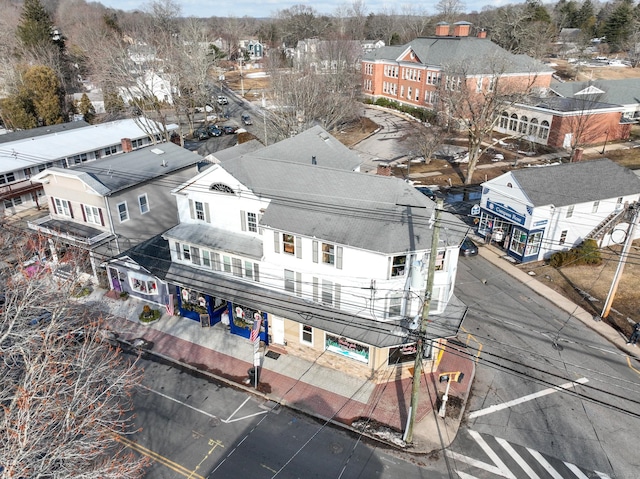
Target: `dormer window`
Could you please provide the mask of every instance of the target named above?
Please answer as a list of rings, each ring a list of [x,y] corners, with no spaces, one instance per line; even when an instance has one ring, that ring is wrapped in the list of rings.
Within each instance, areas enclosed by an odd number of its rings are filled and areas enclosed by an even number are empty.
[[[222,183],[216,183],[211,185],[210,190],[229,194],[235,194],[234,190],[228,186]]]

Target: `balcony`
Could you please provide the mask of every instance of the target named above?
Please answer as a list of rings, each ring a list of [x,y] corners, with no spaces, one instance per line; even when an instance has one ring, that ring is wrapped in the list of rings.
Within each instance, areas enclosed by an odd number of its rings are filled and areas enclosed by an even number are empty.
[[[68,220],[64,220],[47,215],[41,218],[28,222],[29,228],[43,233],[69,242],[78,246],[82,245],[90,247],[99,244],[109,237],[113,236],[112,233],[88,226],[86,224],[78,223]]]
[[[38,190],[42,190],[44,186],[40,183],[35,183],[27,179],[0,186],[0,201],[8,200],[19,196],[23,194],[34,192]]]

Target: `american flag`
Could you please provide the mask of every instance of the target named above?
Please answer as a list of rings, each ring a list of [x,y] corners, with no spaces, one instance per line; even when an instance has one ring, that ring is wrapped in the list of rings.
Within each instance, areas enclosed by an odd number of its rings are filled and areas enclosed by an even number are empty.
[[[255,315],[253,325],[250,336],[249,338],[251,342],[257,342],[259,338],[260,330],[261,329],[262,317],[258,314]]]
[[[173,296],[171,293],[169,296],[168,302],[165,306],[167,313],[172,316],[174,315],[174,301]]]

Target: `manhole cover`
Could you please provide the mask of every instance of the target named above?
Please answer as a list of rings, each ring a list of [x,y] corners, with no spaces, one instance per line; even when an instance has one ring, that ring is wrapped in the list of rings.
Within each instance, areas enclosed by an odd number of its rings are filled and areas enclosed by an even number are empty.
[[[331,452],[335,454],[339,454],[343,452],[344,448],[341,444],[333,443],[330,446],[330,448]]]
[[[209,421],[208,423],[210,427],[216,427],[220,425],[221,424],[221,420],[217,417],[212,417]]]

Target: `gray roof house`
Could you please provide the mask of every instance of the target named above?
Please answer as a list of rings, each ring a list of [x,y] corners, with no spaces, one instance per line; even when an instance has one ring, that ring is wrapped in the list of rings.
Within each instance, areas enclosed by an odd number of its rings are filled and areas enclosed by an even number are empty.
[[[33,181],[42,184],[49,199],[49,215],[30,222],[29,227],[47,234],[69,247],[75,247],[89,252],[92,260],[93,275],[97,275],[95,259],[101,262],[177,224],[177,210],[170,189],[197,173],[197,163],[203,159],[199,155],[172,143],[164,143],[68,168],[52,167],[34,176]]]
[[[552,253],[576,246],[586,239],[595,239],[601,247],[617,243],[619,235],[626,235],[629,227],[629,206],[640,200],[640,179],[631,171],[608,159],[575,162],[543,167],[524,168],[511,171],[484,183],[480,205],[481,210],[478,222],[478,233],[503,247],[508,255],[521,262],[538,261],[549,257]]]
[[[422,310],[426,270],[435,230],[439,238],[431,308],[429,340],[455,336],[467,309],[453,294],[460,245],[469,228],[450,213],[442,212],[436,226],[435,203],[399,178],[354,172],[355,159],[321,128],[314,128],[277,144],[219,161],[173,190],[181,222],[162,234],[172,257],[165,271],[158,271],[157,261],[147,266],[143,255],[137,255],[140,266],[175,286],[182,316],[193,312],[182,307],[194,297],[201,298],[202,308],[211,303],[226,305],[231,334],[248,335],[246,315],[263,317],[269,327],[262,337],[294,353],[303,353],[305,348],[333,351],[356,364],[367,363],[369,368],[388,364],[390,353],[415,340],[412,330]]]

